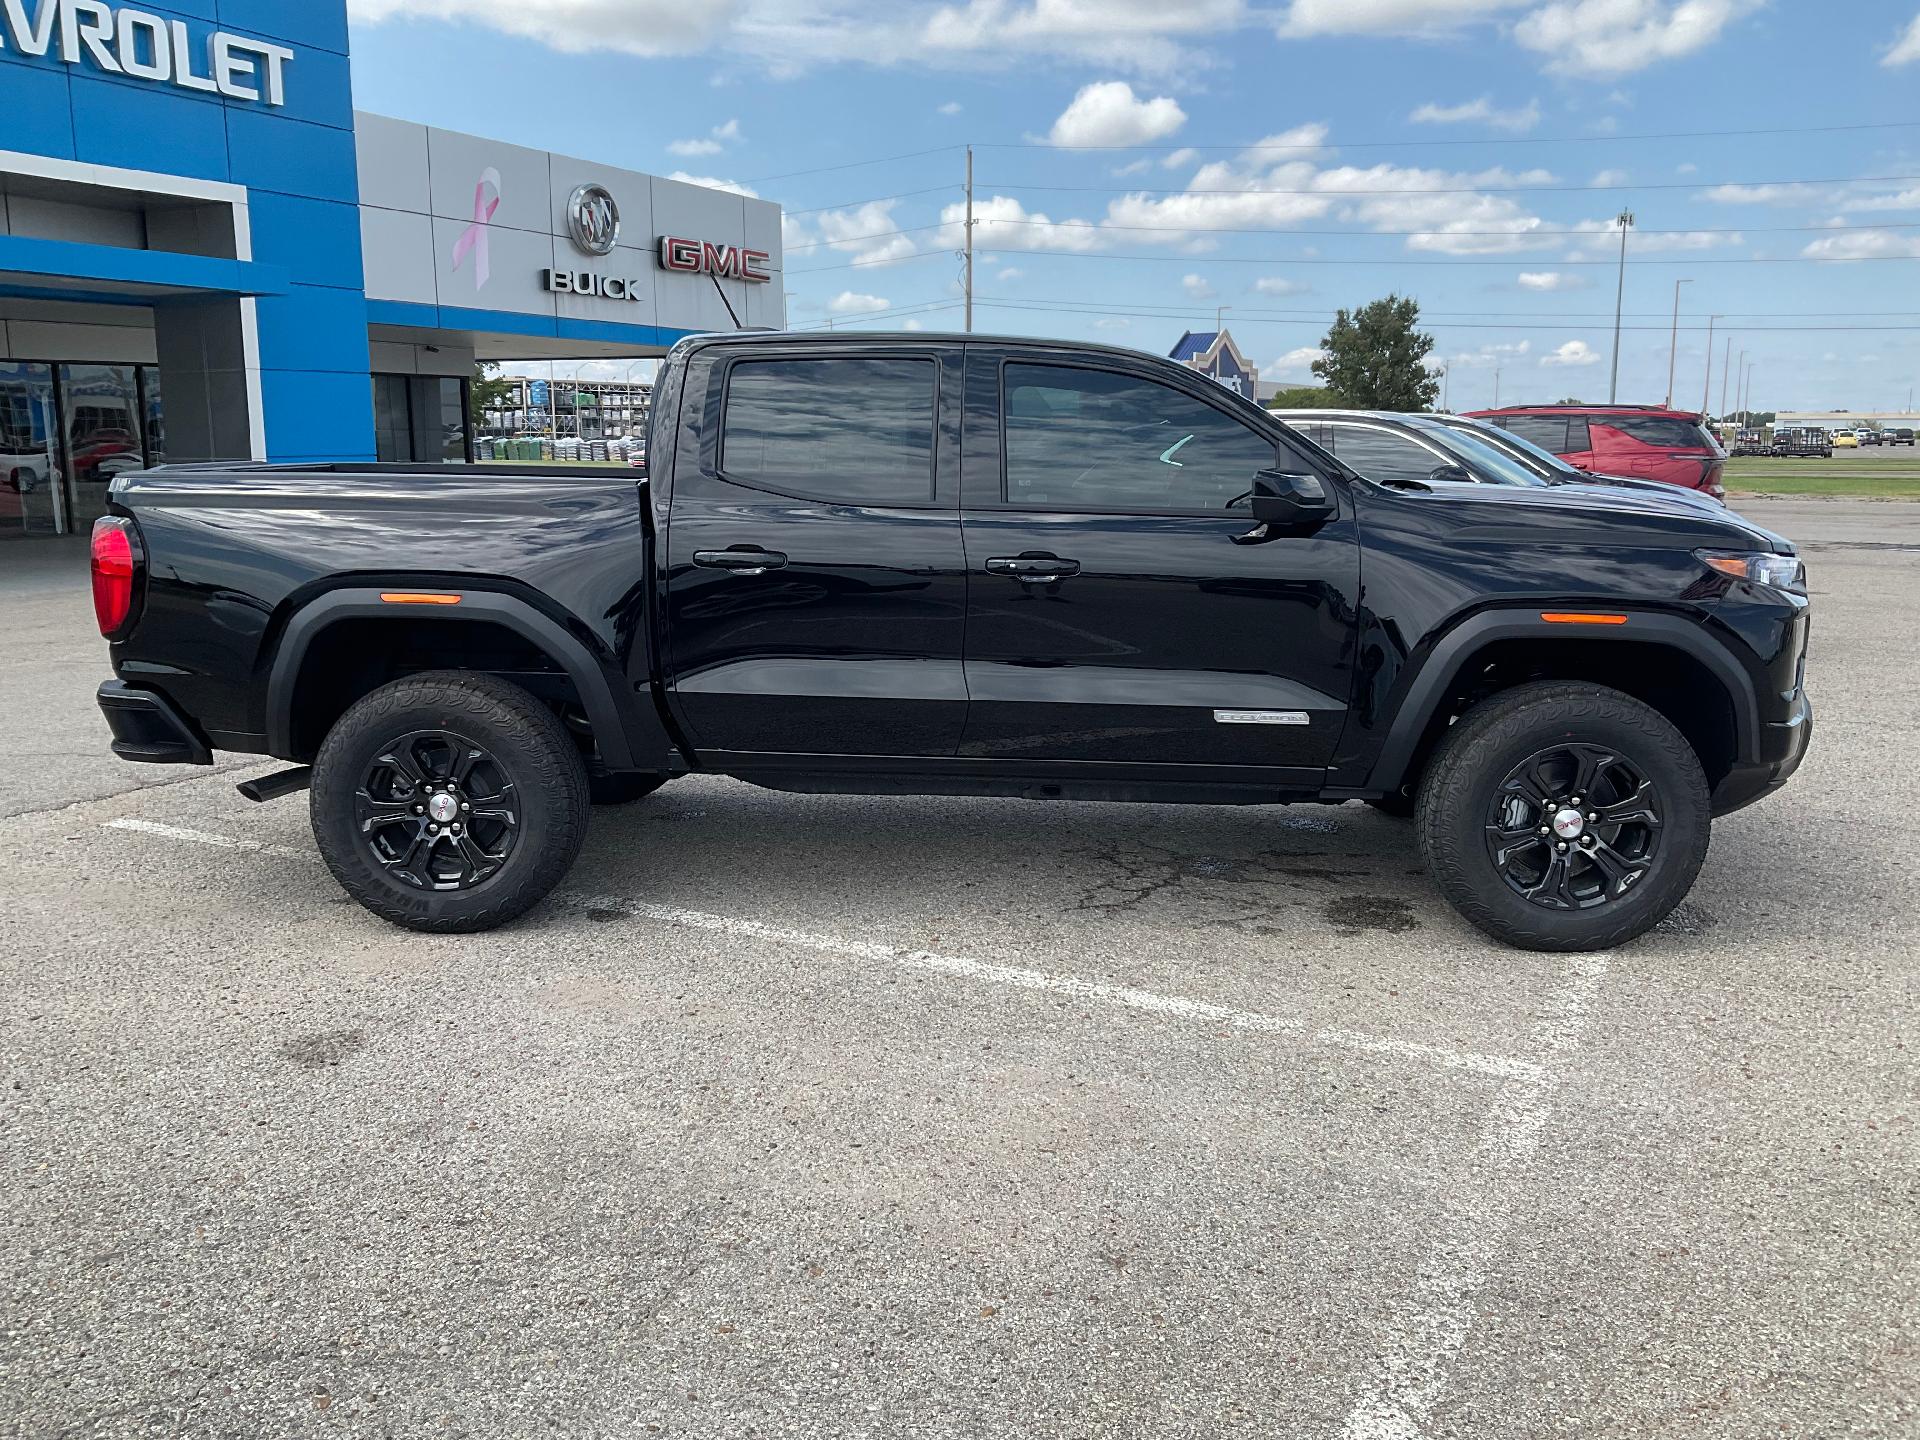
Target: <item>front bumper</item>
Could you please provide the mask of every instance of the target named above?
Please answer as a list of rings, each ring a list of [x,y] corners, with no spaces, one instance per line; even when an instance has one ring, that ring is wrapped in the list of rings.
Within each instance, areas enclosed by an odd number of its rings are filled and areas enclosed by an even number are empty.
[[[197,727],[162,694],[114,680],[101,684],[96,698],[114,738],[110,748],[119,758],[140,763],[212,765],[212,748]]]
[[[1711,813],[1716,817],[1730,813],[1766,797],[1785,784],[1800,767],[1810,745],[1813,726],[1813,707],[1803,691],[1794,712],[1788,721],[1768,724],[1764,727],[1762,756],[1756,763],[1736,765],[1714,789],[1711,799]]]

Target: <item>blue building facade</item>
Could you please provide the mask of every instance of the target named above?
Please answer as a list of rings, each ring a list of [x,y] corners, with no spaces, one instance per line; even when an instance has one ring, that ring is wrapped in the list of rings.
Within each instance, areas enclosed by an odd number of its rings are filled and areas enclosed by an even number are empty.
[[[354,113],[346,0],[175,0],[166,6],[90,0],[4,0],[0,11],[0,536],[85,531],[114,473],[167,459],[254,458],[288,462],[443,457],[442,425],[463,425],[465,388],[479,359],[657,355],[681,335],[720,324],[781,324],[777,206],[478,138]],[[653,257],[669,236],[693,237],[710,273],[669,274]],[[598,206],[599,230],[581,231],[579,211]]]

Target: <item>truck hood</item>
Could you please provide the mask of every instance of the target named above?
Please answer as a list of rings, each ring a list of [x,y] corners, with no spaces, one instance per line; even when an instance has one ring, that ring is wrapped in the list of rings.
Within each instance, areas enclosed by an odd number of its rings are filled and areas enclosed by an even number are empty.
[[[1533,487],[1469,484],[1432,486],[1440,503],[1487,508],[1483,513],[1489,519],[1501,513],[1523,514],[1536,520],[1559,515],[1570,528],[1587,523],[1646,520],[1684,521],[1689,532],[1704,544],[1721,544],[1731,548],[1792,554],[1796,551],[1790,541],[1755,524],[1720,503],[1676,489],[1670,495],[1661,491],[1667,487],[1648,489],[1601,484],[1568,483]]]

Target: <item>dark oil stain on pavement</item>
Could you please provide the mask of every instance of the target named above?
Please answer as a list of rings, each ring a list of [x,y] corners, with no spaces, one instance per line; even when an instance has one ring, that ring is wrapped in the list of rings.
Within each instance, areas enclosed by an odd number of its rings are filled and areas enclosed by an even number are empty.
[[[1325,907],[1325,916],[1342,935],[1355,936],[1367,931],[1382,931],[1390,933],[1403,933],[1418,927],[1419,922],[1411,906],[1404,901],[1388,897],[1364,895],[1349,895],[1330,900]]]
[[[319,1069],[333,1067],[364,1049],[368,1043],[365,1033],[359,1030],[338,1030],[301,1036],[285,1044],[280,1051],[281,1056],[306,1069]]]

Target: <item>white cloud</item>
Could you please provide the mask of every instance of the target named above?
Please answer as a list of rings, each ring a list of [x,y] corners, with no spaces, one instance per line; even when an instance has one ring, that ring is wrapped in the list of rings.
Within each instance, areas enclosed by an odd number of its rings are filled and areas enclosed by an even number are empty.
[[[1054,146],[1116,148],[1153,143],[1179,131],[1188,117],[1172,97],[1137,98],[1131,85],[1123,81],[1107,81],[1084,86],[1054,123],[1048,138]]]
[[[1485,20],[1524,4],[1529,0],[1291,0],[1278,29],[1282,38],[1303,38],[1316,35],[1389,33],[1443,34],[1471,22]]]
[[[1565,342],[1554,351],[1541,357],[1539,364],[1543,367],[1585,367],[1599,363],[1602,357],[1585,341],[1576,339]]]
[[[1184,168],[1199,159],[1199,152],[1192,148],[1181,148],[1165,156],[1160,162],[1163,168],[1170,169]]]
[[[1638,70],[1656,62],[1688,56],[1712,44],[1732,21],[1758,7],[1758,0],[1617,0],[1557,0],[1521,18],[1512,29],[1516,42],[1547,57],[1547,69],[1582,75],[1612,75]]]
[[[1614,187],[1624,185],[1629,179],[1627,172],[1621,169],[1609,168],[1596,173],[1590,183],[1594,187]]]
[[[1876,194],[1842,201],[1840,209],[1850,212],[1895,211],[1920,209],[1920,188],[1912,188],[1901,191]]]
[[[1310,367],[1314,361],[1325,358],[1327,352],[1318,347],[1307,346],[1293,349],[1280,357],[1262,370],[1263,376],[1273,378],[1294,375],[1311,375]]]
[[[843,291],[828,302],[827,309],[829,313],[838,316],[887,310],[891,304],[886,298],[859,292]]]
[[[1127,317],[1108,316],[1093,320],[1093,327],[1102,330],[1124,330],[1130,328],[1131,322]]]
[[[712,50],[756,63],[773,74],[790,75],[817,66],[851,61],[882,66],[917,64],[949,69],[1012,68],[1036,58],[1109,66],[1139,73],[1173,73],[1206,62],[1196,43],[1248,24],[1248,0],[921,0],[713,0],[691,7],[672,0],[349,0],[350,15],[363,25],[413,19],[444,20],[479,25],[572,54],[606,51],[649,57],[685,55]]]
[[[799,219],[783,216],[783,242],[789,250],[826,247],[851,256],[856,263],[873,264],[900,259],[918,253],[911,237],[894,233],[901,225],[893,212],[896,201],[883,200]]]
[[[1698,172],[1698,165],[1692,162],[1684,162],[1676,166],[1675,174],[1684,175],[1691,175]]]
[[[1734,205],[1793,204],[1818,201],[1832,192],[1800,182],[1752,184],[1723,184],[1701,191],[1696,198],[1712,203]]]
[[[1521,288],[1538,292],[1552,292],[1584,287],[1585,282],[1576,276],[1561,272],[1548,271],[1544,272],[1520,272],[1517,278]]]
[[[1429,103],[1422,105],[1409,116],[1409,122],[1417,124],[1440,124],[1483,123],[1493,128],[1518,133],[1528,131],[1538,123],[1541,113],[1537,100],[1530,100],[1525,107],[1508,110],[1496,109],[1489,95],[1483,95],[1475,100],[1451,106]]]
[[[1194,300],[1207,300],[1215,298],[1217,293],[1209,282],[1203,277],[1197,274],[1187,274],[1180,282],[1183,290],[1187,297]]]
[[[918,332],[924,329],[922,322],[915,318],[908,318],[902,322],[900,329],[911,332]]]
[[[1883,230],[1860,230],[1821,238],[1810,243],[1801,252],[1804,257],[1828,260],[1852,260],[1888,257],[1920,257],[1920,235]]]
[[[666,147],[670,154],[688,158],[713,155],[722,152],[728,144],[738,141],[741,137],[738,119],[730,119],[711,130],[708,136],[703,138],[675,140]]]
[[[1920,14],[1917,14],[1894,43],[1882,60],[1883,66],[1896,67],[1920,60]]]
[[[1040,249],[1073,252],[1091,251],[1100,248],[1103,235],[1083,220],[1055,221],[1043,212],[1028,211],[1020,201],[1011,197],[996,195],[983,199],[975,198],[974,210],[976,247],[1021,250]],[[942,229],[938,234],[938,243],[945,248],[958,248],[964,244],[965,204],[957,201],[945,207],[941,213]]]
[[[938,114],[945,116],[956,116],[962,113],[963,107],[958,101],[949,101],[938,107]]]
[[[1531,341],[1522,340],[1518,342],[1487,343],[1472,351],[1461,351],[1445,358],[1443,362],[1448,368],[1491,368],[1510,364],[1531,354]]]
[[[751,198],[759,198],[757,191],[748,186],[729,179],[694,175],[677,169],[668,178],[678,182],[727,191]]]
[[[1283,277],[1260,277],[1255,282],[1253,288],[1259,294],[1274,297],[1283,297],[1305,293],[1309,288],[1306,284]]]
[[[997,278],[1002,282],[1023,278],[1026,272],[1018,267],[1005,267],[998,271]]]

